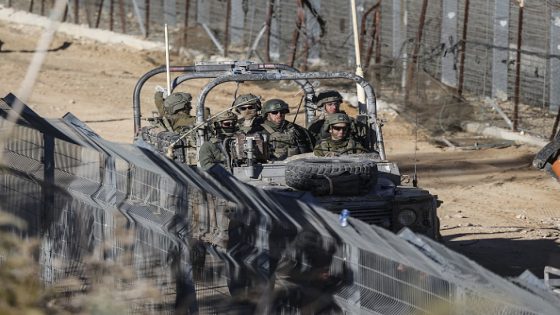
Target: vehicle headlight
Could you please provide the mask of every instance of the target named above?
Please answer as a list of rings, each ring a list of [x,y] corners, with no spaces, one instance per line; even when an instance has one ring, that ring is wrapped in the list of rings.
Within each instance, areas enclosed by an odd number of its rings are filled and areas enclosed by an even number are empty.
[[[409,226],[413,224],[416,221],[417,217],[416,213],[412,210],[408,209],[404,209],[402,210],[401,210],[397,217],[398,222],[402,225],[405,226]]]

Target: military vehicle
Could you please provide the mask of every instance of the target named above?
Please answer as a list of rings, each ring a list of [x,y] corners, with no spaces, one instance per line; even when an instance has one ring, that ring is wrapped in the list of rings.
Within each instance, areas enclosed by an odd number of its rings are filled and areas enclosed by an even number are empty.
[[[367,223],[381,226],[395,232],[405,227],[435,239],[440,237],[437,210],[441,202],[436,196],[423,189],[416,187],[416,179],[410,185],[405,183],[397,165],[386,158],[380,120],[377,116],[376,98],[373,87],[363,78],[348,72],[310,72],[302,73],[291,67],[280,64],[262,64],[247,62],[225,62],[221,63],[202,63],[192,66],[170,67],[170,72],[181,73],[172,80],[169,88],[173,91],[180,84],[189,80],[204,78],[211,79],[200,91],[196,104],[196,126],[182,133],[163,131],[153,132],[154,128],[141,126],[140,93],[145,82],[152,77],[166,71],[165,67],[153,69],[140,78],[134,90],[134,113],[135,141],[138,145],[149,146],[180,163],[194,167],[193,160],[188,158],[209,138],[208,116],[205,105],[208,94],[218,85],[229,82],[268,81],[294,81],[302,90],[306,125],[312,122],[316,112],[314,80],[344,80],[358,84],[363,88],[366,97],[365,104],[359,104],[356,120],[367,126],[366,145],[369,152],[330,158],[320,158],[308,153],[294,156],[286,160],[262,162],[272,144],[260,134],[239,134],[225,144],[231,161],[227,168],[237,179],[251,185],[289,195],[301,200],[316,203],[337,214],[346,208],[351,216]]]

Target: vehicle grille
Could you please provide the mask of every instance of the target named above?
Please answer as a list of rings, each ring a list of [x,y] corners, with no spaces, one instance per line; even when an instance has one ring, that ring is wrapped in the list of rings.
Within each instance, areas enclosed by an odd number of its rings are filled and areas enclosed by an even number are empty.
[[[350,216],[365,222],[369,224],[381,226],[385,228],[390,228],[392,225],[392,207],[389,203],[384,203],[381,207],[379,204],[375,205],[368,206],[363,204],[332,204],[332,203],[328,205],[324,204],[323,205],[325,208],[334,213],[339,214],[342,209],[348,209],[350,212]]]

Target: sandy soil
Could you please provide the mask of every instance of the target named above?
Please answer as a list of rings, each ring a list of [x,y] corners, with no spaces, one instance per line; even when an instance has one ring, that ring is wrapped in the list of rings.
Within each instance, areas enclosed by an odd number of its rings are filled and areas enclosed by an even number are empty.
[[[560,233],[560,185],[543,173],[531,168],[530,163],[538,148],[521,146],[499,149],[467,150],[440,148],[431,144],[430,139],[419,132],[417,144],[413,125],[391,112],[384,112],[386,121],[384,135],[389,158],[398,161],[402,172],[411,175],[416,164],[420,185],[438,196],[444,202],[439,211],[445,245],[471,258],[500,275],[515,276],[528,269],[541,277],[545,265],[560,267],[560,252],[558,244]],[[157,65],[163,64],[164,57],[162,53],[140,51],[122,46],[102,44],[57,34],[43,66],[28,103],[36,111],[45,117],[58,118],[70,111],[104,137],[117,142],[131,142],[133,130],[132,113],[132,94],[137,78]],[[24,77],[40,33],[35,27],[10,25],[0,21],[0,39],[3,43],[0,54],[0,96],[17,92]],[[268,85],[258,87],[242,85],[239,92],[251,91],[266,98],[279,97],[285,98],[295,106],[300,96],[291,86],[285,86],[279,91],[272,91]],[[231,102],[236,85],[232,84],[216,92],[209,102],[214,110],[222,108]],[[164,86],[164,75],[153,83],[147,84],[142,97],[144,118],[150,115],[154,86]],[[181,89],[195,93],[205,83],[201,81],[190,84]],[[55,50],[65,42],[71,43],[67,48]],[[185,63],[174,56],[174,63]]]

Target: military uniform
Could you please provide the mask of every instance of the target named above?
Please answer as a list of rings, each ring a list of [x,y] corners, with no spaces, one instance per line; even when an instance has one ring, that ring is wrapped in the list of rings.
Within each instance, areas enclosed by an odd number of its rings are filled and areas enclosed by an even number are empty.
[[[237,125],[238,130],[246,134],[250,134],[260,132],[263,130],[262,126],[261,126],[264,121],[262,117],[258,116],[257,116],[249,120],[245,120],[247,119],[241,118],[239,119]]]
[[[314,155],[319,156],[326,156],[328,157],[349,154],[362,153],[369,152],[363,145],[353,138],[351,131],[351,126],[353,121],[349,116],[344,113],[332,113],[324,121],[324,128],[329,136],[320,140],[318,144],[314,148]]]
[[[229,170],[230,170],[232,165],[230,153],[228,149],[232,140],[232,137],[235,132],[235,126],[237,119],[236,115],[228,111],[221,114],[214,118],[213,122],[216,135],[208,141],[204,142],[199,151],[199,166],[205,170],[209,169],[213,166],[218,164]],[[220,125],[228,120],[231,124],[227,127]]]
[[[167,118],[171,127],[173,131],[178,132],[183,131],[186,129],[190,129],[194,126],[197,118],[187,113],[181,112],[176,114],[170,115],[168,115]]]
[[[325,118],[326,114],[317,119],[312,122],[308,128],[309,133],[313,136],[317,143],[326,138],[330,136],[328,132],[328,127],[325,123]],[[350,126],[350,132],[353,137],[363,144],[367,143],[367,130],[368,128],[366,124],[360,122],[355,120],[354,118],[350,117],[351,121]],[[339,113],[345,113],[343,110]]]
[[[287,103],[280,99],[272,99],[265,102],[263,106],[262,113],[263,117],[267,118],[261,125],[263,129],[262,133],[266,136],[269,147],[268,151],[271,160],[283,160],[289,157],[297,154],[311,152],[312,150],[313,139],[306,129],[296,124],[286,121],[284,115],[289,113],[289,107]],[[280,114],[283,116],[275,116]],[[271,121],[276,119],[276,122]]]
[[[267,136],[270,146],[269,151],[271,160],[283,160],[291,156],[298,154],[310,152],[312,151],[312,140],[306,129],[296,124],[286,121],[284,121],[278,126],[267,120],[261,125],[264,129],[263,131]]]
[[[154,99],[161,121],[161,125],[167,129],[167,131],[180,132],[193,127],[196,121],[196,117],[190,115],[192,97],[189,93],[177,92],[170,95],[165,99],[163,97],[163,92],[159,91],[155,93]]]
[[[368,152],[360,143],[351,138],[349,138],[338,140],[334,140],[330,138],[326,138],[321,140],[315,147],[313,151],[315,156],[325,157],[329,157],[349,154],[362,153]]]
[[[227,139],[212,138],[208,141],[204,142],[200,149],[199,154],[199,163],[201,167],[205,170],[209,169],[213,166],[217,164],[222,166],[227,169],[230,165],[229,156],[226,149],[227,145],[226,144]]]
[[[261,125],[264,121],[262,117],[257,114],[261,109],[261,102],[259,97],[253,94],[241,94],[236,98],[232,106],[237,114],[239,115],[237,125],[237,129],[242,132],[246,134],[256,133],[261,131],[262,129]],[[254,107],[251,110],[246,108],[252,106]]]

